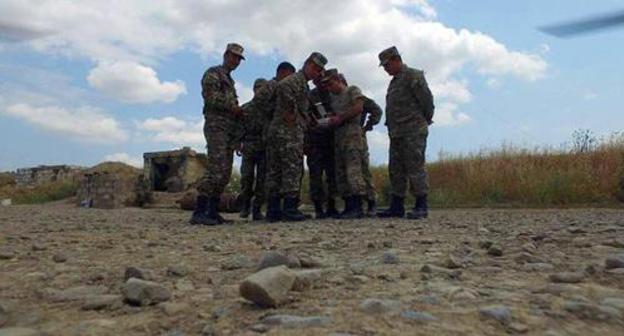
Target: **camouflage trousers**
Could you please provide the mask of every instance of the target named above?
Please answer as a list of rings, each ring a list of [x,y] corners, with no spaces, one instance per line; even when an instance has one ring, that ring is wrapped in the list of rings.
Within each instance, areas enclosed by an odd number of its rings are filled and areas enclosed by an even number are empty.
[[[372,175],[370,169],[370,163],[369,152],[366,135],[365,133],[363,134],[364,140],[364,148],[362,164],[362,170],[364,175],[364,179],[366,186],[366,195],[367,199],[372,201],[376,200],[376,191],[373,182]]]
[[[200,194],[209,197],[219,197],[224,191],[231,177],[234,151],[236,149],[238,140],[231,126],[226,123],[214,122],[205,122],[204,127],[204,134],[207,144],[207,166],[204,175],[198,185],[197,189]]]
[[[425,155],[428,132],[426,128],[398,137],[390,137],[389,166],[389,176],[391,184],[391,193],[396,196],[401,197],[405,197],[409,183],[411,193],[415,197],[421,196],[427,194],[429,189],[428,177],[425,168]]]
[[[241,180],[241,192],[240,199],[248,203],[254,196],[254,201],[261,205],[265,200],[265,189],[266,163],[264,143],[260,138],[259,140],[247,141],[243,142],[241,166],[240,168]]]
[[[325,202],[328,197],[335,197],[336,193],[336,179],[334,166],[335,162],[334,157],[334,146],[317,146],[311,145],[310,152],[307,156],[306,162],[308,167],[309,175],[309,179],[310,199],[314,202]]]
[[[339,193],[344,197],[357,196],[362,196],[366,195],[367,188],[362,167],[364,160],[365,153],[364,138],[361,130],[356,130],[359,132],[351,132],[344,134],[336,133],[335,159],[336,179]]]
[[[266,184],[268,196],[294,197],[299,198],[300,194],[303,171],[303,156],[304,134],[303,130],[298,127],[281,127],[278,129],[273,129],[269,134],[267,138],[267,169]]]

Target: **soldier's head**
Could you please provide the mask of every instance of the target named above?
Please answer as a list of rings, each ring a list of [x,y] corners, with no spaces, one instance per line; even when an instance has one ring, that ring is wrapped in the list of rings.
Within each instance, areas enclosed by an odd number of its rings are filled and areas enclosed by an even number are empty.
[[[313,52],[306,60],[303,67],[303,71],[305,76],[307,80],[313,80],[321,76],[323,72],[324,68],[327,63],[327,58],[319,52]]]
[[[403,65],[402,59],[396,47],[392,45],[392,47],[386,49],[379,53],[380,66],[383,66],[385,71],[391,76],[394,76],[399,73]]]
[[[254,95],[258,93],[261,88],[267,83],[267,80],[263,78],[259,78],[254,81],[253,88]]]
[[[241,60],[245,60],[245,57],[243,55],[244,48],[240,45],[236,43],[229,43],[227,46],[223,56],[223,64],[228,70],[232,71],[236,69],[240,64]]]
[[[337,69],[330,69],[325,72],[325,75],[321,81],[328,91],[335,94],[341,93],[347,87],[345,83],[342,79],[340,74]]]
[[[285,61],[281,63],[277,66],[276,73],[276,79],[279,81],[283,79],[296,72],[296,71],[295,67],[290,63]]]

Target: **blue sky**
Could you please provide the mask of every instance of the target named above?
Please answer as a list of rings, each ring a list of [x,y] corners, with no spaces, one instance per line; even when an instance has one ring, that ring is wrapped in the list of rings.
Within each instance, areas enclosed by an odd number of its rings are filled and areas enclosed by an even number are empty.
[[[340,68],[350,81],[384,106],[384,92],[390,78],[377,66],[376,53],[390,45],[397,45],[409,65],[424,69],[435,95],[437,110],[429,140],[428,160],[436,160],[441,151],[455,154],[473,152],[510,143],[526,147],[560,147],[576,129],[589,129],[603,137],[621,130],[624,120],[621,106],[624,93],[624,74],[619,64],[624,57],[624,28],[562,40],[540,33],[535,27],[624,8],[624,0],[583,1],[579,0],[538,1],[380,0],[317,1],[312,5],[306,1],[170,1],[40,1],[0,1],[0,45],[0,171],[42,164],[72,164],[89,166],[111,158],[140,165],[142,152],[171,149],[186,145],[202,151],[200,78],[206,67],[220,62],[224,44],[236,40],[246,47],[247,59],[234,74],[242,101],[249,98],[254,78],[271,76],[277,63],[285,59],[298,66],[311,51],[317,50],[327,54],[331,66]],[[372,161],[377,164],[387,162],[387,134],[382,124],[369,137]]]

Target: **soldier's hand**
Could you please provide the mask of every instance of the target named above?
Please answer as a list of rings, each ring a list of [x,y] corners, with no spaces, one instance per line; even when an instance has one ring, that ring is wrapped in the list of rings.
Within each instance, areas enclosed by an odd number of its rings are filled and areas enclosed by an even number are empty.
[[[237,105],[231,109],[231,113],[236,117],[238,118],[242,118],[244,116],[243,109],[238,105]]]

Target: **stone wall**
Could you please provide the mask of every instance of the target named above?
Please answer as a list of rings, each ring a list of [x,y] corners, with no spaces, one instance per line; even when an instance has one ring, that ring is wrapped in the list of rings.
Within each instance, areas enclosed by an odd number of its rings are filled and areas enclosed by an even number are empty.
[[[187,190],[196,183],[203,176],[207,161],[205,154],[199,154],[187,147],[178,150],[146,153],[144,155],[144,186],[148,189],[147,192],[161,191],[164,192],[181,192]]]
[[[59,165],[55,166],[42,166],[27,168],[23,168],[17,169],[15,176],[16,185],[19,187],[38,186],[47,183],[61,181],[74,181],[82,170],[82,168],[78,167],[63,165]]]
[[[77,195],[78,206],[106,209],[112,209],[132,205],[136,202],[137,194],[137,178],[132,176],[125,177],[113,173],[103,172],[85,173],[81,179]]]

